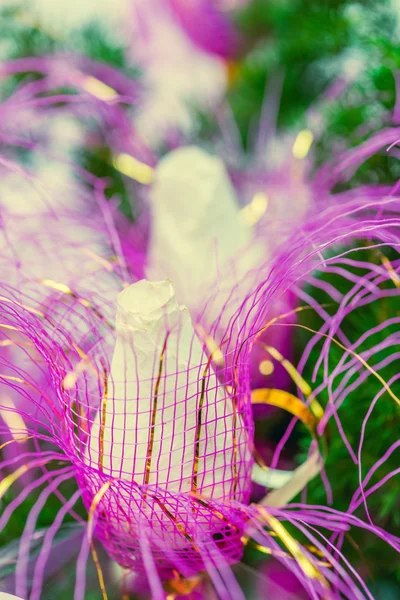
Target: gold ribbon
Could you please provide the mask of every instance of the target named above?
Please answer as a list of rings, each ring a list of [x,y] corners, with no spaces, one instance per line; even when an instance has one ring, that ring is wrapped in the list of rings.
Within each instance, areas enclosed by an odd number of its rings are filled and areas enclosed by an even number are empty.
[[[313,402],[309,407],[294,395],[283,390],[278,389],[261,388],[252,391],[251,400],[253,404],[263,404],[280,408],[285,410],[300,420],[307,428],[315,439],[318,437],[317,430],[318,425],[323,414],[322,407],[317,403],[318,408],[313,407]]]

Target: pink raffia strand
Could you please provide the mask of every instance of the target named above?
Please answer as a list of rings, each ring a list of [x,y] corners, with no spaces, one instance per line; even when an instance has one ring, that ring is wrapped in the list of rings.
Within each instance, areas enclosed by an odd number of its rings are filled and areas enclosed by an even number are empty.
[[[233,55],[238,45],[238,35],[227,15],[222,12],[217,6],[216,0],[195,0],[191,2],[186,2],[183,0],[168,0],[170,6],[187,35],[199,46],[207,52],[227,58]],[[199,27],[199,23],[202,23],[202,27]]]
[[[284,231],[265,259],[254,263],[221,299],[220,289],[211,285],[204,290],[204,305],[193,304],[184,323],[163,304],[155,322],[129,298],[132,284],[137,291],[143,276],[147,239],[131,238],[126,223],[115,225],[113,204],[105,202],[103,182],[89,177],[90,187],[79,187],[80,204],[74,210],[57,207],[52,194],[28,222],[9,208],[2,211],[0,259],[3,278],[0,285],[1,341],[11,342],[2,347],[1,386],[15,404],[0,400],[0,409],[22,417],[27,439],[23,452],[3,459],[0,468],[7,478],[21,468],[44,470],[13,502],[4,514],[4,524],[22,499],[43,481],[44,489],[28,517],[18,557],[17,593],[39,599],[50,548],[63,519],[81,495],[89,516],[77,567],[76,600],[84,599],[86,562],[95,536],[120,566],[146,577],[154,598],[165,598],[164,583],[177,573],[189,579],[206,570],[218,596],[228,599],[244,597],[229,567],[241,559],[245,535],[250,536],[294,574],[310,598],[373,598],[360,576],[341,553],[342,536],[352,527],[361,527],[400,551],[400,538],[351,514],[395,472],[367,489],[373,470],[359,484],[346,515],[331,508],[300,504],[281,507],[277,500],[262,513],[257,505],[250,505],[253,426],[251,393],[254,350],[267,323],[295,305],[297,296],[322,317],[321,329],[311,336],[297,367],[303,371],[313,346],[322,340],[321,364],[325,377],[313,396],[326,391],[330,400],[319,430],[321,435],[332,416],[339,425],[344,397],[374,376],[365,364],[372,366],[378,375],[387,363],[376,357],[385,346],[366,331],[362,341],[347,340],[341,330],[345,318],[359,307],[399,294],[396,285],[400,261],[392,261],[391,272],[382,264],[370,262],[365,242],[382,252],[400,247],[400,202],[396,195],[368,188],[326,200],[325,209],[302,212],[299,224],[262,221],[248,244]],[[57,493],[64,503],[46,535],[29,584],[28,580],[29,544],[41,508],[52,493]],[[309,567],[308,571],[269,533],[274,522],[293,524],[321,552],[330,569],[305,548],[299,548]],[[342,276],[354,284],[348,296],[320,281],[329,306],[319,306],[303,289],[325,272]],[[38,175],[20,167],[11,151],[1,161],[2,170],[24,180],[31,192],[46,199]],[[42,87],[17,90],[10,104],[37,109]],[[125,124],[123,111],[116,105],[90,97],[91,106],[110,116],[107,124]],[[79,488],[67,499],[60,496],[59,484],[71,477],[70,464]],[[273,340],[276,331],[297,328],[296,319],[286,318],[270,324]],[[330,371],[334,344],[332,337],[344,344],[343,356]],[[199,331],[204,331],[219,343],[219,362]],[[16,445],[14,431],[1,420],[0,437]],[[128,298],[127,317],[116,311],[118,291]],[[358,451],[350,447],[342,430],[343,440],[361,468],[362,439]],[[129,134],[121,129],[116,143],[129,145]],[[364,260],[352,256],[355,248],[366,250]],[[59,461],[62,469],[46,470],[51,460]],[[379,326],[380,330],[398,323],[385,318]],[[378,468],[397,446],[393,445],[379,461]],[[397,401],[382,385],[387,402]],[[365,148],[361,148],[354,162],[365,158]],[[380,394],[371,399],[371,410],[381,398]],[[39,60],[38,70],[47,70],[46,62]],[[120,344],[123,358],[115,361]],[[398,336],[390,332],[394,348]],[[167,457],[180,456],[174,465]]]

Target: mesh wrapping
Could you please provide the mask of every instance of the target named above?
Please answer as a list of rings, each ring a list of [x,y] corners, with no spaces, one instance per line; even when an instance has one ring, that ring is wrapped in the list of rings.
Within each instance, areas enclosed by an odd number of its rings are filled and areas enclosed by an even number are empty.
[[[383,393],[388,401],[396,401],[398,380],[384,382],[385,366],[397,358],[398,320],[383,315],[378,331],[366,329],[364,338],[355,341],[345,331],[346,317],[364,307],[398,295],[399,199],[385,189],[368,188],[331,197],[326,190],[335,183],[322,171],[315,187],[326,202],[325,210],[287,228],[266,258],[243,274],[221,298],[218,278],[204,290],[204,298],[185,312],[179,304],[158,306],[157,320],[142,323],[120,304],[143,274],[144,246],[133,244],[130,229],[110,227],[113,214],[99,181],[86,175],[76,189],[80,207],[61,211],[62,219],[47,205],[27,221],[8,208],[2,212],[0,308],[2,411],[22,417],[11,429],[3,418],[0,433],[8,442],[15,436],[27,436],[26,446],[16,457],[4,458],[0,466],[7,473],[17,473],[19,468],[43,468],[45,488],[41,501],[56,490],[61,478],[74,477],[79,487],[61,508],[71,512],[80,494],[90,515],[78,563],[76,599],[84,598],[85,560],[93,533],[121,566],[146,574],[148,579],[166,580],[174,568],[187,577],[205,569],[222,597],[239,597],[232,575],[217,576],[216,571],[241,559],[244,535],[249,535],[292,570],[313,598],[339,597],[350,598],[372,597],[340,552],[344,532],[354,526],[363,527],[399,551],[400,541],[395,535],[358,519],[352,514],[371,492],[365,479],[355,491],[347,514],[303,504],[269,510],[279,522],[289,521],[319,549],[331,569],[303,548],[303,553],[321,575],[312,577],[264,528],[272,523],[260,520],[259,506],[249,505],[253,459],[253,418],[251,408],[251,374],[260,344],[271,342],[271,330],[301,324],[283,319],[266,328],[289,305],[305,307],[320,317],[319,330],[312,331],[297,366],[300,373],[307,365],[312,347],[321,345],[315,373],[322,369],[325,377],[313,395],[327,391],[329,402],[318,432],[322,436],[331,418],[340,424],[340,411],[348,392],[368,387],[371,378],[382,373],[378,395],[371,398],[371,410]],[[117,151],[137,148],[119,105],[91,97],[89,104],[114,133],[110,140]],[[9,65],[7,71],[40,70],[48,74],[38,82],[33,106],[52,80],[56,64],[37,59]],[[84,67],[118,88],[120,94],[134,94],[126,80],[98,66],[79,64],[79,73],[66,82],[81,86]],[[40,598],[40,585],[52,537],[61,523],[56,516],[33,579],[32,600]],[[3,173],[12,171],[32,186],[38,181],[17,168],[12,152],[1,161]],[[254,232],[254,244],[278,233],[277,224],[265,222]],[[352,283],[351,293],[343,294],[339,286],[321,279],[332,271]],[[72,468],[53,477],[44,467],[51,459]],[[21,552],[16,571],[26,575],[30,544]],[[215,360],[202,332],[217,341],[223,360]],[[364,158],[369,149],[362,148],[344,158],[354,166]],[[27,576],[17,577],[17,594],[27,597]],[[275,465],[292,428],[292,424],[279,444],[271,466]],[[325,293],[323,303],[307,293],[311,285]],[[341,432],[347,451],[361,464],[345,433]],[[19,500],[19,495],[3,517],[6,522]],[[389,263],[381,258],[386,251],[395,254]],[[89,99],[86,91],[79,93],[76,102]],[[340,342],[342,353],[338,356],[333,338]],[[389,357],[382,358],[381,351],[392,346]],[[30,481],[25,491],[34,490],[38,482]],[[331,532],[332,540],[315,530]]]

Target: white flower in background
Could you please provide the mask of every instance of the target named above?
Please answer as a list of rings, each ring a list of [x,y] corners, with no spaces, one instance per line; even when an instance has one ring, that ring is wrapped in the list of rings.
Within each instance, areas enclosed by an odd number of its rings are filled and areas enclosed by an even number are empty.
[[[211,107],[223,97],[227,81],[227,71],[225,63],[221,57],[207,53],[194,43],[182,28],[165,0],[133,0],[133,31],[132,35],[133,57],[143,68],[143,83],[146,92],[143,103],[138,112],[136,124],[140,133],[149,145],[156,145],[163,141],[168,132],[177,128],[187,133],[191,130],[193,122],[190,104],[205,108]]]
[[[22,7],[25,21],[33,17],[45,30],[54,35],[61,38],[70,32],[78,29],[94,21],[102,23],[110,33],[118,31],[119,36],[129,32],[126,28],[131,0],[71,0],[67,3],[63,0],[27,0],[22,3],[18,0],[7,0],[7,5]]]
[[[150,195],[152,218],[151,238],[148,257],[147,276],[152,279],[164,277],[171,279],[179,297],[192,310],[198,310],[202,300],[218,289],[219,300],[218,311],[222,308],[234,286],[240,280],[265,257],[258,242],[254,242],[252,230],[244,216],[222,160],[195,146],[181,148],[170,153],[159,162],[155,174],[155,179]],[[241,288],[241,299],[246,294],[245,290]]]

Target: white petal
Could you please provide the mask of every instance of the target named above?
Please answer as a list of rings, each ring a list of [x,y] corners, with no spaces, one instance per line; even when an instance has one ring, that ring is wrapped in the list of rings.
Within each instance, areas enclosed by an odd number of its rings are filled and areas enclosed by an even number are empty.
[[[219,383],[194,332],[191,318],[187,307],[178,305],[172,285],[169,281],[151,283],[143,280],[127,288],[118,296],[117,335],[111,368],[105,412],[105,424],[101,423],[103,411],[99,411],[91,432],[88,461],[97,466],[100,462],[100,438],[104,429],[102,465],[105,473],[139,484],[155,484],[169,491],[189,492],[195,488],[204,495],[219,498],[230,497],[235,471],[234,458],[234,435],[238,444],[243,443],[246,437],[238,418],[236,424],[237,430],[234,434],[234,410],[231,398]]]

